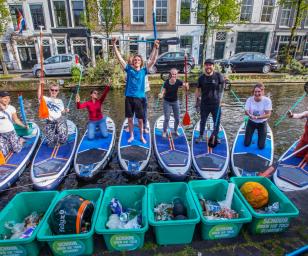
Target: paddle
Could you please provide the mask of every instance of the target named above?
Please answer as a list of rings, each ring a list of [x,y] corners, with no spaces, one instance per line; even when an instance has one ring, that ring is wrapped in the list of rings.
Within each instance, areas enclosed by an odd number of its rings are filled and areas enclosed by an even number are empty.
[[[24,107],[23,98],[21,94],[18,96],[19,106],[20,104],[20,109],[22,120],[25,126],[26,125],[27,127],[27,119]]]
[[[157,38],[157,34],[156,21],[156,16],[155,11],[154,0],[152,2],[153,9],[152,12],[153,30],[154,36],[154,40],[158,39]]]
[[[191,121],[190,123],[190,117],[188,111],[188,95],[187,88],[185,93],[186,101],[186,111],[183,118],[183,122],[182,122],[184,126],[190,125]],[[187,83],[187,55],[185,52],[184,59],[184,65],[185,79],[185,83]]]
[[[231,93],[240,104],[244,111],[245,111],[245,107],[243,103],[237,95],[231,88],[231,83],[230,86],[230,91]],[[249,119],[247,115],[245,115],[244,118],[245,125],[247,123],[248,119]]]
[[[295,102],[291,108],[280,117],[278,121],[275,122],[274,127],[278,126],[282,121],[286,118],[289,111],[293,111],[297,106],[305,97],[306,96],[308,95],[308,83],[305,83],[304,87],[305,93]]]
[[[43,26],[40,26],[40,86],[41,94],[39,108],[38,112],[39,118],[44,119],[48,118],[49,116],[48,108],[45,100],[43,94],[44,96],[44,82],[43,57],[43,49],[42,32]]]
[[[74,94],[78,94],[79,92],[80,87],[83,73],[83,69],[81,65],[80,69],[80,73],[78,85],[74,88],[71,89],[72,92],[68,103],[66,109],[69,109],[72,99]]]
[[[301,148],[297,150],[291,154],[286,157],[285,157],[280,160],[274,165],[273,165],[268,168],[263,172],[259,173],[258,176],[268,177],[272,176],[272,175],[276,170],[280,163],[294,156],[295,155],[308,147],[308,144],[305,145]]]

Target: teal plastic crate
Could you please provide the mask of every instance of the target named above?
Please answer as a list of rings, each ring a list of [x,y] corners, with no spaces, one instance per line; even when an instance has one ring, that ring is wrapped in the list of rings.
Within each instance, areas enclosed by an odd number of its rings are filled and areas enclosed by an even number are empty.
[[[249,210],[252,216],[252,221],[249,225],[250,232],[254,234],[273,233],[285,231],[289,227],[291,219],[299,215],[299,211],[296,207],[284,193],[279,190],[275,184],[271,182],[268,178],[262,177],[232,177],[231,182],[235,183],[236,187],[236,193],[238,194]],[[264,186],[268,190],[269,196],[269,205],[275,202],[279,202],[280,208],[279,213],[269,214],[265,214],[257,213],[244,197],[240,191],[241,186],[248,181],[258,182]]]
[[[247,208],[235,192],[232,200],[231,209],[235,210],[239,214],[239,218],[235,219],[223,220],[210,220],[203,216],[203,211],[198,199],[198,195],[201,194],[205,200],[212,200],[221,201],[225,199],[228,188],[229,183],[225,180],[198,180],[189,182],[189,188],[190,188],[195,202],[199,213],[201,217],[201,230],[202,238],[206,240],[210,240],[236,237],[239,233],[244,223],[251,222],[252,218]]]
[[[111,186],[106,189],[103,201],[100,208],[99,212],[99,216],[96,223],[95,229],[97,234],[102,234],[104,238],[108,251],[129,251],[141,248],[143,247],[145,234],[148,229],[147,208],[147,189],[145,186],[137,185],[131,185],[129,186]],[[135,208],[136,204],[143,209],[136,209],[138,210],[142,210],[142,229],[108,229],[106,226],[111,212],[109,204],[112,198],[117,198],[120,202],[124,208]]]
[[[182,182],[174,182],[172,183],[153,183],[148,186],[148,216],[150,225],[153,226],[157,244],[163,245],[180,244],[184,244],[191,243],[196,225],[200,220],[198,212],[190,190],[187,184]],[[155,221],[154,209],[158,204],[163,203],[172,203],[175,198],[180,198],[184,204],[187,210],[187,215],[188,219],[184,220]]]
[[[61,192],[56,199],[50,208],[48,212],[45,220],[39,231],[37,236],[39,241],[44,241],[48,242],[49,247],[55,256],[62,256],[93,255],[94,249],[94,243],[93,239],[95,223],[97,219],[98,215],[98,211],[102,200],[103,194],[103,190],[96,188],[94,189],[84,189],[66,190]],[[80,234],[58,235],[53,235],[49,225],[49,221],[48,220],[52,212],[58,201],[68,195],[77,195],[82,197],[93,202],[95,206],[92,218],[92,222],[91,228],[89,232]]]
[[[48,209],[55,200],[58,193],[57,191],[44,191],[42,192],[23,192],[16,195],[6,206],[0,213],[0,234],[9,235],[11,232],[4,227],[5,222],[10,221],[14,221],[17,223],[21,223],[28,216],[33,212],[36,211],[39,213],[45,213],[42,219],[32,234],[29,238],[22,239],[18,239],[0,240],[0,256],[35,256],[39,255],[42,244],[35,239],[39,230],[47,216]]]
[[[34,127],[33,129],[33,124],[30,122],[28,122],[28,125],[29,129],[27,129],[23,127],[16,124],[14,124],[14,128],[18,136],[27,136],[32,134]]]

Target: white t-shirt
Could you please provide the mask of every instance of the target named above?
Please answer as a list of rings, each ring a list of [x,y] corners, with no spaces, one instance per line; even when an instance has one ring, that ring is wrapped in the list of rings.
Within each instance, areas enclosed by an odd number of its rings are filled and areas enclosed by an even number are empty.
[[[262,97],[261,101],[257,102],[254,100],[254,96],[252,96],[248,98],[245,105],[245,110],[251,114],[252,115],[256,116],[260,116],[265,114],[265,111],[271,111],[272,109],[272,103],[270,99],[270,98],[263,96]],[[252,121],[256,123],[261,123],[267,120],[267,118],[263,119],[253,119]]]
[[[1,109],[0,112],[0,133],[4,133],[13,131],[14,130],[12,114],[16,113],[16,109],[12,105],[8,105],[6,109],[2,111]]]
[[[44,98],[46,102],[48,109],[49,114],[49,118],[47,118],[51,121],[53,121],[61,117],[62,116],[62,112],[64,109],[64,105],[62,100],[57,98],[53,98],[45,96],[44,97]]]

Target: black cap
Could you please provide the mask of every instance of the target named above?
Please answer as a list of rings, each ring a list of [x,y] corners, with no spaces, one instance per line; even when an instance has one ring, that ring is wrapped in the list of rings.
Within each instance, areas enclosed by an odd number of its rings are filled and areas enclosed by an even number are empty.
[[[205,64],[213,64],[214,66],[215,62],[214,64],[214,59],[206,59],[204,63]]]
[[[9,96],[11,95],[6,91],[0,91],[0,97],[4,97]]]

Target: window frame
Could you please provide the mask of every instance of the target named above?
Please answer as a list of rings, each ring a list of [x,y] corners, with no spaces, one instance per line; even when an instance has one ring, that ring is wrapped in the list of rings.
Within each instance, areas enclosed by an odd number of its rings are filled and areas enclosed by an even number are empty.
[[[53,0],[52,3],[52,9],[54,24],[56,28],[65,28],[69,27],[68,12],[67,13],[68,8],[67,4],[65,0]],[[55,7],[55,2],[64,2],[65,9],[66,25],[67,26],[59,26],[56,18]]]
[[[275,7],[275,0],[263,0],[261,13],[260,20],[261,23],[271,23],[273,18],[273,15]],[[264,21],[263,22],[262,17],[268,17],[268,11],[271,7],[271,10],[272,8],[270,16],[270,20],[268,21]],[[272,5],[265,5],[265,1],[271,1],[272,3]],[[267,10],[266,14],[264,14],[264,10],[265,6],[267,9],[265,10]]]
[[[29,8],[32,21],[33,30],[40,30],[40,28],[36,29],[34,24],[34,20],[32,14],[31,6],[41,6],[42,12],[42,17],[43,15],[42,19],[44,23],[43,26],[44,27],[43,30],[46,30],[46,21],[44,13],[44,8],[43,3],[29,3]],[[43,25],[38,25],[41,26]]]
[[[17,31],[17,19],[16,10],[15,10],[17,6],[22,7],[17,9],[20,10],[22,15],[24,16],[24,12],[22,3],[13,3],[8,5],[9,9],[9,11],[11,19],[14,29],[14,31]],[[11,9],[11,7],[14,7],[15,17],[15,19],[13,19]],[[27,30],[27,25],[26,23],[25,30]],[[16,21],[15,23],[13,22]]]
[[[142,25],[146,23],[147,15],[146,17],[147,4],[146,6],[147,2],[146,0],[130,0],[131,5],[130,3],[131,10],[130,11],[131,15],[130,16],[131,24],[138,25],[138,24]],[[144,13],[143,15],[144,21],[142,22],[134,22],[134,15],[133,13],[134,9],[133,2],[135,1],[139,1],[137,2],[143,1],[144,4],[143,9]],[[140,9],[142,9],[138,7],[138,11]],[[139,16],[139,13],[138,14]]]
[[[83,11],[79,13],[79,14],[83,13],[85,18],[86,18],[86,8],[85,1],[83,0],[71,0],[71,4],[72,22],[74,27],[85,27],[85,24],[77,25],[74,23],[76,22],[75,19],[73,4],[75,2],[82,2],[83,4]],[[79,8],[78,10],[80,10]],[[81,19],[80,17],[79,19]]]
[[[167,24],[169,21],[169,0],[159,0],[160,1],[166,1],[167,3],[167,7],[158,7],[162,10],[166,9],[167,10],[166,17],[166,21],[158,21],[157,16],[157,2],[158,0],[155,0],[155,11],[156,19],[156,23],[161,24]],[[160,16],[163,17],[163,15]]]
[[[243,0],[241,7],[240,16],[240,21],[249,22],[251,22],[252,18],[254,4],[254,0],[247,0]],[[246,11],[251,8],[250,16],[249,19],[243,19],[242,16],[243,7],[245,6],[246,7]],[[250,5],[246,4],[244,6],[244,2],[245,1],[252,1],[252,4]],[[246,15],[247,15],[248,12],[243,13]]]
[[[279,27],[290,27],[291,20],[291,16],[292,8],[291,6],[282,6],[281,9],[281,13],[279,23]],[[287,11],[289,13],[287,23],[287,25],[283,24],[280,23],[282,23],[281,21],[286,18],[283,18],[283,13]]]
[[[192,4],[190,0],[180,0],[180,8],[179,23],[182,24],[190,24],[191,22],[191,12],[192,14],[191,9],[191,4]],[[182,1],[186,2],[184,3],[188,2],[189,3],[189,15],[188,23],[183,23],[180,21],[182,21],[181,17],[182,13],[182,5],[183,3]],[[184,9],[188,9],[188,8],[183,8]]]

